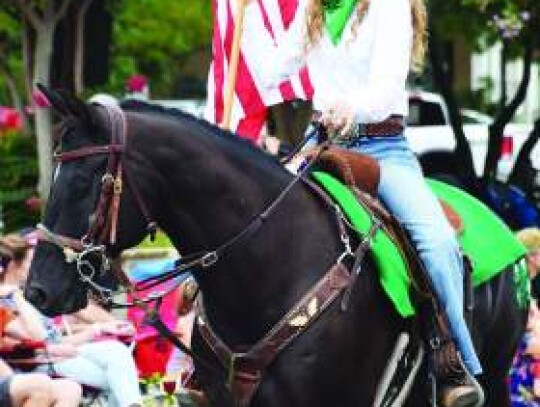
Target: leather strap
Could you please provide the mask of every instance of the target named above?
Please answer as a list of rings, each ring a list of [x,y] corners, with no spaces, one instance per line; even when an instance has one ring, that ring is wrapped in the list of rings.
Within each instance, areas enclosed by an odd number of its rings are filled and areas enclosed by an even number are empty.
[[[79,159],[87,156],[100,154],[104,154],[123,153],[125,146],[121,144],[110,144],[108,145],[99,145],[84,147],[76,150],[57,153],[54,154],[54,160],[61,162],[65,162]]]
[[[383,121],[374,123],[358,123],[348,135],[341,136],[340,134],[335,140],[340,143],[348,143],[353,142],[362,137],[373,137],[396,136],[402,133],[405,127],[404,118],[398,115],[392,115]]]
[[[327,272],[263,338],[244,352],[235,352],[220,338],[212,328],[206,318],[201,299],[197,321],[197,326],[202,337],[218,358],[228,372],[229,384],[234,398],[240,407],[247,407],[255,393],[262,379],[263,373],[278,355],[284,349],[318,319],[323,312],[327,309],[350,282],[350,275],[347,269],[340,263],[336,263]]]

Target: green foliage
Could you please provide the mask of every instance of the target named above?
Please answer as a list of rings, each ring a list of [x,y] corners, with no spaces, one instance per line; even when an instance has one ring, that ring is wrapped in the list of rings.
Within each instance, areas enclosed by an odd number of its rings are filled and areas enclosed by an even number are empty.
[[[510,40],[515,38],[514,45],[519,46],[519,37],[532,32],[540,25],[540,2],[536,0],[430,0],[429,4],[432,17],[440,35],[449,40],[459,36],[466,40],[473,49],[480,51],[502,39]],[[511,55],[522,56],[515,49],[511,49]]]
[[[113,38],[113,58],[109,92],[123,94],[125,81],[130,75],[138,73],[149,76],[151,92],[153,97],[166,97],[171,96],[173,85],[178,75],[178,68],[182,63],[182,59],[184,54],[206,45],[210,43],[212,26],[211,2],[207,1],[179,0],[172,1],[166,0],[140,0],[136,1],[125,1],[119,6],[115,7],[115,18]]]
[[[0,6],[0,105],[10,105],[12,101],[6,86],[4,72],[17,80],[19,90],[24,89],[23,73],[23,66],[21,48],[21,25],[19,20],[13,15],[7,12],[6,9]]]
[[[0,205],[2,212],[5,231],[10,231],[18,229],[22,227],[35,224],[40,213],[33,213],[26,207],[25,202],[27,199],[35,195],[35,186],[37,182],[37,176],[38,172],[35,147],[35,140],[28,136],[24,136],[16,133],[0,134],[0,186]]]
[[[481,78],[479,81],[481,85],[475,90],[470,89],[462,90],[462,92],[458,94],[459,100],[462,102],[463,106],[491,115],[495,115],[499,107],[499,103],[493,102],[494,83],[493,78],[487,76]]]

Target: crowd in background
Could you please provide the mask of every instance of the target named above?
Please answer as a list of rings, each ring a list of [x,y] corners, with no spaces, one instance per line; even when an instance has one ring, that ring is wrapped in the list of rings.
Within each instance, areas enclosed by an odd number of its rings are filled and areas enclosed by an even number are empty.
[[[35,239],[34,232],[26,230],[21,233],[13,233],[0,238],[0,353],[6,360],[0,359],[0,406],[47,406],[70,407],[79,405],[83,391],[100,392],[111,407],[142,407],[142,396],[140,388],[139,374],[132,352],[137,336],[137,329],[132,322],[113,314],[96,303],[91,301],[86,308],[74,314],[48,319],[24,299],[23,292],[33,254]],[[177,332],[181,339],[189,344],[193,316],[189,304],[180,301],[175,309],[185,318],[178,318]],[[191,369],[191,360],[176,350],[170,359],[168,371],[170,375],[177,374],[179,378],[187,370]],[[20,351],[29,353],[21,357]]]
[[[531,282],[531,299],[529,312],[529,316],[525,333],[518,348],[510,374],[510,383],[512,402],[512,407],[536,407],[540,406],[540,312],[538,306],[538,299],[540,294],[537,277],[540,272],[540,229],[536,228],[527,228],[517,232],[517,238],[523,243],[527,250],[526,258],[529,275]]]

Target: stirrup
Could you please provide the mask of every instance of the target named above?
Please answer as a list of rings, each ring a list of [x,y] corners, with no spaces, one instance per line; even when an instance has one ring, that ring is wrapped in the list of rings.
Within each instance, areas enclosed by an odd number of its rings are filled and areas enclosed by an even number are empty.
[[[439,403],[441,407],[481,407],[484,405],[485,399],[484,393],[482,388],[475,378],[466,372],[466,379],[461,383],[448,383],[440,386],[440,392],[438,396]]]
[[[433,352],[438,352],[438,357],[434,356],[434,361],[435,373],[437,377],[439,393],[437,398],[440,402],[441,407],[479,407],[483,406],[485,400],[485,396],[482,388],[473,376],[469,373],[464,364],[460,354],[456,349],[453,341],[449,341]]]

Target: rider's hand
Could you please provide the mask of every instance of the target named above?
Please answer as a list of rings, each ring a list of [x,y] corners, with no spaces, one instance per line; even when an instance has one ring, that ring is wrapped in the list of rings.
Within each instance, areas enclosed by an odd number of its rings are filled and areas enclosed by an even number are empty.
[[[333,104],[327,109],[323,111],[321,121],[330,134],[339,134],[342,136],[348,135],[352,130],[355,124],[355,113],[353,108],[349,104],[342,102],[338,102]]]

